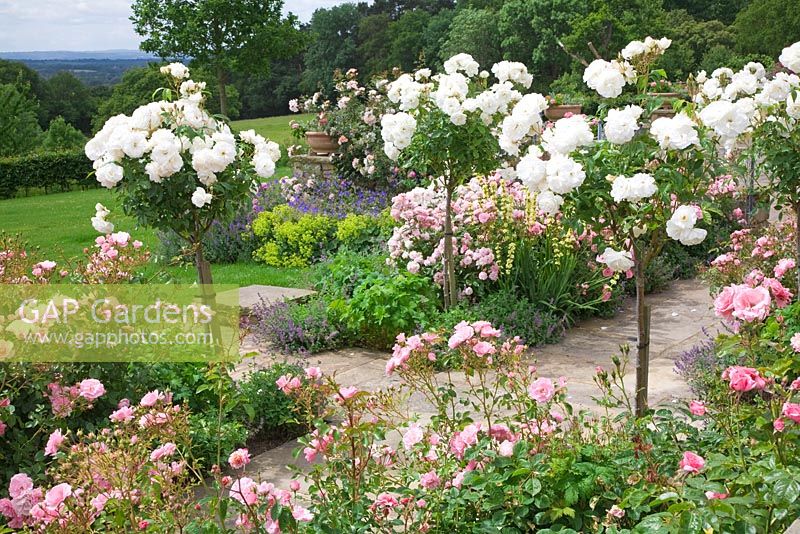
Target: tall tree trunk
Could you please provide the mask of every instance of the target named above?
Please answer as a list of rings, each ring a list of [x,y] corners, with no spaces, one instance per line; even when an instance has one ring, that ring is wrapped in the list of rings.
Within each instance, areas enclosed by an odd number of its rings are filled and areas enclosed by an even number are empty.
[[[221,65],[216,66],[216,73],[219,93],[220,113],[227,117],[228,115],[228,104],[226,90],[226,86],[227,76],[225,71]]]
[[[458,297],[457,291],[458,287],[455,275],[453,240],[452,211],[452,198],[453,192],[452,179],[448,178],[445,185],[446,189],[445,223],[444,234],[444,281],[443,286],[445,309],[456,306]]]
[[[644,262],[641,254],[637,254],[635,259],[636,297],[637,337],[636,382],[635,406],[636,416],[643,417],[647,409],[648,397],[649,361],[651,307],[645,302],[645,282]]]
[[[800,199],[794,203],[795,227],[795,262],[799,265],[796,269],[797,293],[800,294]]]

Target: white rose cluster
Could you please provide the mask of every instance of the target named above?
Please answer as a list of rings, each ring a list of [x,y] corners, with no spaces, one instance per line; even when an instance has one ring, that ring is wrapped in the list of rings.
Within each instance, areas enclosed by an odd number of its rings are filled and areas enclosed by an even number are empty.
[[[527,68],[524,64],[519,62],[502,61],[493,65],[491,70],[500,83],[508,81],[518,84],[527,89],[532,85],[533,77],[529,73]]]
[[[648,55],[653,57],[661,55],[670,47],[672,41],[665,37],[657,39],[648,36],[642,41],[634,40],[624,47],[620,54],[625,60],[632,60],[643,55]]]
[[[598,92],[602,96],[606,98],[616,98],[621,94],[624,87],[627,83],[632,83],[636,77],[636,73],[632,66],[627,62],[615,60],[610,61],[606,61],[602,59],[595,59],[584,71],[583,79],[588,87]]]
[[[638,202],[655,194],[657,190],[656,182],[652,175],[645,173],[637,173],[630,177],[626,177],[623,175],[617,176],[612,183],[611,194],[612,198],[618,203],[623,201]]]
[[[619,251],[615,250],[611,247],[607,247],[602,254],[597,256],[597,261],[605,265],[614,272],[626,272],[634,267],[634,262],[631,253],[623,250]]]
[[[681,150],[693,145],[699,145],[699,137],[696,129],[696,125],[692,120],[684,111],[672,117],[661,117],[652,122],[650,133],[658,142],[662,149],[674,149]]]
[[[387,86],[387,96],[390,101],[395,104],[399,104],[400,110],[405,111],[416,109],[419,105],[421,93],[431,85],[418,83],[410,74],[403,74]]]
[[[672,216],[666,225],[667,235],[671,238],[678,241],[684,245],[690,246],[701,243],[707,235],[707,231],[703,229],[695,228],[698,218],[698,214],[699,208],[688,205],[680,205],[674,212]]]
[[[795,73],[800,74],[800,42],[797,42],[783,49],[779,57],[779,62],[787,68]]]
[[[621,109],[610,109],[605,120],[605,127],[604,131],[606,139],[610,142],[616,144],[623,144],[632,140],[639,127],[638,121],[644,111],[641,107],[634,105],[629,105]]]
[[[547,107],[546,99],[538,93],[531,93],[523,96],[514,106],[510,114],[503,119],[500,125],[498,139],[501,148],[509,155],[515,155],[519,154],[520,143],[528,136],[541,130],[542,124],[541,114]]]
[[[85,146],[85,153],[93,162],[97,180],[108,189],[115,186],[124,178],[123,160],[138,160],[151,182],[160,183],[190,166],[203,186],[210,187],[218,181],[218,175],[230,167],[242,153],[236,138],[227,125],[214,119],[203,107],[206,83],[189,80],[189,68],[180,63],[171,63],[160,70],[174,78],[179,96],[175,102],[155,102],[139,107],[130,116],[118,115],[108,120],[103,127]],[[254,147],[251,163],[259,176],[265,179],[274,173],[275,163],[280,157],[279,146],[250,131],[240,133],[240,140]],[[199,207],[193,194],[192,202]]]
[[[469,77],[474,77],[478,75],[480,67],[471,55],[465,53],[461,53],[453,56],[443,63],[444,69],[447,74],[453,74],[457,72],[462,72]]]
[[[568,154],[580,147],[589,145],[593,142],[594,137],[585,116],[581,115],[574,115],[572,116],[559,119],[552,127],[545,130],[542,135],[542,144],[546,151],[552,154]]]
[[[409,146],[417,126],[417,120],[411,115],[404,112],[400,112],[392,114],[385,114],[381,119],[381,124],[382,128],[381,133],[384,140],[384,151],[389,159],[396,160],[402,150]]]
[[[728,143],[733,141],[750,128],[756,109],[753,98],[745,98],[734,102],[722,99],[711,103],[700,111],[699,116],[702,123],[708,127],[713,129],[716,135],[724,142]]]

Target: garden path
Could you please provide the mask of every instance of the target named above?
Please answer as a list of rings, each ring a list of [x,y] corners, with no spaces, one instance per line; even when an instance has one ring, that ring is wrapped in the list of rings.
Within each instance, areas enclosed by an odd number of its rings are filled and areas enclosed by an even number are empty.
[[[721,326],[713,311],[713,305],[707,286],[696,279],[673,282],[670,288],[651,297],[652,319],[650,379],[650,405],[668,403],[691,395],[688,385],[673,371],[674,358],[706,337],[706,333],[713,335]],[[531,361],[537,365],[540,376],[556,378],[566,376],[570,402],[577,407],[591,409],[596,406],[592,398],[599,393],[592,380],[598,365],[609,368],[611,356],[619,353],[619,345],[623,343],[636,344],[635,299],[627,299],[615,317],[604,319],[592,319],[582,322],[570,329],[559,343],[532,350]],[[384,370],[389,353],[353,348],[314,355],[301,363],[305,365],[319,365],[326,374],[334,373],[341,384],[367,390],[374,390],[400,384],[398,376],[386,377]],[[292,477],[287,465],[308,466],[302,457],[294,459],[291,452],[298,446],[293,440],[255,457],[248,467],[249,474],[285,488]],[[244,360],[236,367],[237,376],[261,368],[283,358],[247,341],[242,348],[243,353],[259,353]],[[413,396],[408,400],[408,409],[425,417],[431,415],[430,407],[421,397]],[[626,377],[629,390],[634,388],[635,367],[632,361],[628,367]],[[455,384],[463,386],[463,375],[454,372]]]

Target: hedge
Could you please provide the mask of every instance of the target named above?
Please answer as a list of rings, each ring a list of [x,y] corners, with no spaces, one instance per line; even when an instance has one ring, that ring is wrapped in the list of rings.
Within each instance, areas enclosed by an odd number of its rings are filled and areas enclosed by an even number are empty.
[[[42,153],[37,153],[13,157],[0,158],[0,198],[8,198],[16,196],[20,191],[28,192],[31,188],[43,189],[47,192],[66,191],[76,185],[84,187],[98,186],[93,176],[89,176],[93,169],[91,161],[87,159],[82,150],[72,150]]]

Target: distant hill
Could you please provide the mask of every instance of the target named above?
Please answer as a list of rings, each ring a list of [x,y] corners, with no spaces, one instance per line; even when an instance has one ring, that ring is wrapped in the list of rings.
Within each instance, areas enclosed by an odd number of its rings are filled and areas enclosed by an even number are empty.
[[[152,60],[158,58],[150,54],[139,50],[117,49],[110,50],[90,51],[32,51],[10,52],[0,52],[0,58],[19,61],[28,60],[71,60],[69,61],[92,59],[119,60]]]
[[[156,56],[137,50],[121,50],[83,51],[39,51],[17,52],[0,52],[0,59],[22,62],[39,73],[43,77],[48,78],[59,72],[66,71],[70,72],[89,86],[110,85],[118,83],[125,72],[132,68],[146,65],[152,61],[160,61]]]

